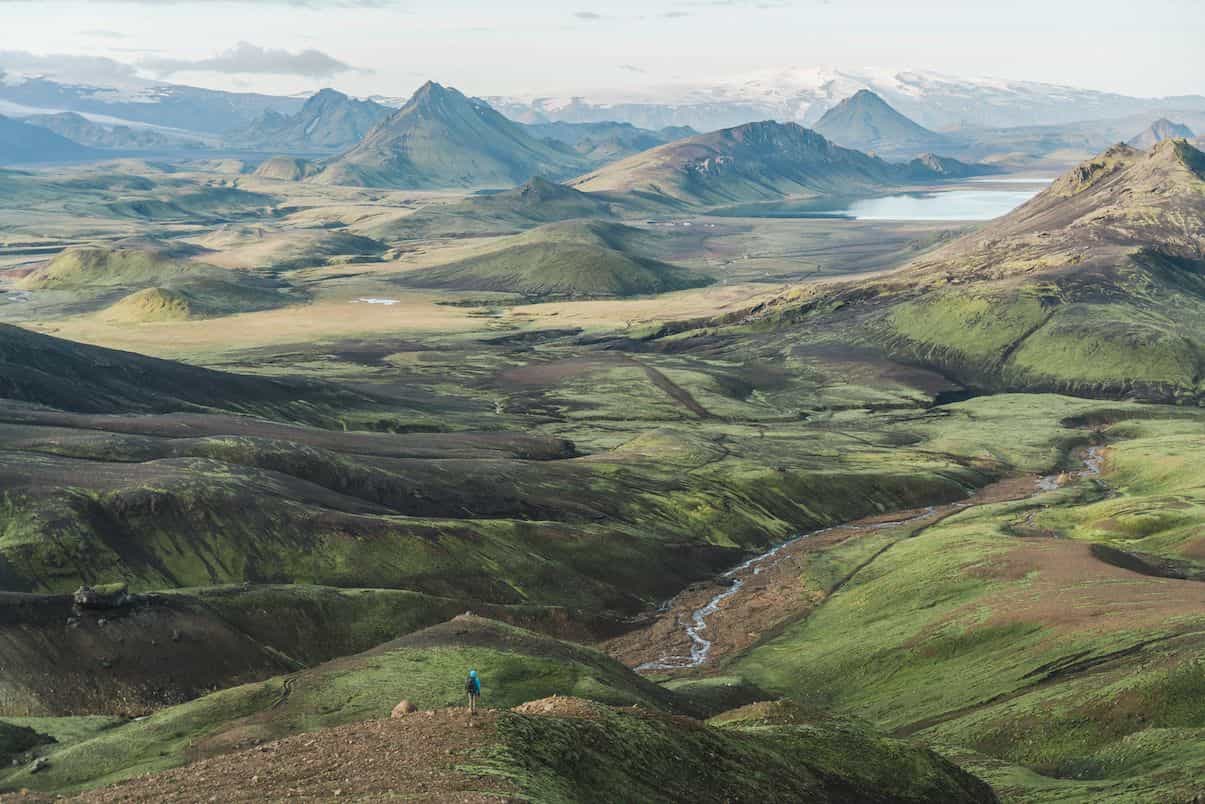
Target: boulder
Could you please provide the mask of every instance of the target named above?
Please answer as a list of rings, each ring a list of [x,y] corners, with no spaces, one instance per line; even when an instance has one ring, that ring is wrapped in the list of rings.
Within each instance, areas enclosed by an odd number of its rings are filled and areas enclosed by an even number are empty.
[[[400,718],[418,711],[417,706],[408,700],[403,700],[398,704],[392,709],[391,718]]]
[[[104,610],[120,608],[130,602],[128,587],[124,582],[95,586],[81,586],[73,595],[74,604],[78,609],[99,610]]]

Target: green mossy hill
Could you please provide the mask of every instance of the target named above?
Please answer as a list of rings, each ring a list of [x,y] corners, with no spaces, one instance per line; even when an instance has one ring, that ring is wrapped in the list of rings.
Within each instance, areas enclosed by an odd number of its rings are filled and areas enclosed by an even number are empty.
[[[806,801],[919,802],[993,802],[997,799],[988,785],[930,751],[876,735],[852,725],[829,722],[743,721],[738,715],[715,727],[688,719],[637,710],[619,710],[586,701],[554,699],[532,702],[499,717],[495,728],[499,741],[473,769],[513,780],[531,801],[554,803],[629,801],[653,802]]]
[[[571,184],[582,191],[630,194],[662,199],[671,204],[681,203],[711,205],[781,199],[785,196],[848,193],[894,183],[899,179],[899,168],[860,152],[836,146],[822,135],[793,123],[763,121],[679,140],[611,164],[574,180]]]
[[[68,249],[22,279],[18,286],[28,290],[70,291],[87,306],[101,304],[122,288],[135,291],[110,305],[101,313],[102,317],[129,323],[208,317],[270,309],[305,300],[306,296],[276,280],[250,272],[222,269],[188,259],[200,250],[194,246],[146,241],[132,241],[112,246],[86,247]]]
[[[301,158],[284,156],[275,156],[266,160],[257,167],[253,175],[259,178],[283,181],[301,181],[318,173],[321,169],[317,164]]]
[[[0,650],[5,658],[0,683],[0,716],[137,715],[186,701],[212,690],[246,683],[361,652],[408,633],[444,622],[471,607],[493,618],[586,643],[615,632],[618,623],[594,614],[557,607],[484,605],[473,601],[388,589],[340,589],[299,585],[238,585],[137,594],[119,608],[74,612],[70,597],[0,593]]]
[[[31,272],[18,283],[19,287],[30,290],[59,289],[74,289],[104,285],[132,285],[162,282],[185,275],[199,266],[188,263],[186,258],[192,251],[179,251],[163,246],[95,246],[71,248],[54,257],[48,264]]]
[[[71,791],[175,766],[200,757],[224,753],[267,740],[337,725],[383,718],[404,698],[425,710],[463,704],[463,678],[469,668],[478,669],[483,685],[482,704],[501,709],[553,695],[571,695],[616,705],[663,709],[673,706],[673,696],[596,651],[477,617],[461,616],[444,625],[416,633],[363,654],[340,659],[290,675],[220,691],[48,752],[49,768],[35,775],[24,769],[0,773],[0,788],[21,787],[44,791]]]
[[[0,397],[68,410],[98,413],[186,410],[219,410],[259,414],[274,417],[286,416],[305,421],[330,421],[332,404],[362,406],[369,400],[313,381],[265,379],[204,369],[170,361],[72,342],[0,323]]]
[[[193,318],[195,314],[192,300],[185,294],[165,288],[154,287],[141,290],[123,298],[105,310],[104,317],[112,321],[135,323],[158,321],[178,321]]]
[[[888,278],[847,284],[835,289],[800,288],[751,311],[727,317],[737,334],[759,329],[777,333],[767,347],[781,349],[784,337],[806,350],[823,342],[864,346],[890,359],[928,367],[970,388],[985,391],[1053,392],[1194,404],[1201,402],[1205,343],[1205,155],[1183,142],[1169,139],[1147,154],[1121,145],[1079,166],[1022,207],[980,230],[926,255]]]
[[[585,161],[578,155],[532,136],[519,124],[510,121],[482,101],[468,98],[455,90],[429,81],[400,109],[375,126],[355,147],[328,163],[311,181],[327,184],[419,188],[484,187],[514,187],[534,175],[565,176],[583,168]]]
[[[543,224],[576,219],[610,219],[616,217],[616,206],[606,199],[537,177],[520,187],[496,193],[471,196],[463,201],[442,205],[431,204],[411,214],[383,222],[374,222],[364,231],[369,235],[388,240],[397,240],[513,233],[527,230]]]
[[[488,291],[512,291],[534,296],[625,296],[663,292],[707,285],[712,281],[649,256],[656,236],[642,230],[615,223],[574,221],[545,226],[490,245],[478,254],[451,264],[409,272],[395,281],[406,286]]]
[[[886,536],[870,547],[852,539],[810,559],[801,569],[809,589],[835,590],[816,610],[724,668],[761,688],[928,743],[961,758],[1004,793],[1019,800],[1190,800],[1205,772],[1205,586],[1184,571],[1200,565],[1201,472],[1194,468],[1205,460],[1200,414],[1152,412],[1145,417],[1136,411],[1090,419],[1105,443],[1103,472],[1033,498],[975,507],[907,538]],[[1097,549],[1102,545],[1137,554],[1143,561],[1122,561]]]

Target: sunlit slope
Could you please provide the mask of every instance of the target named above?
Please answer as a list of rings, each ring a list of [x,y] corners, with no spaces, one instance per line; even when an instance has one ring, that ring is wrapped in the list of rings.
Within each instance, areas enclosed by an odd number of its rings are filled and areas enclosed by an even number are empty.
[[[451,264],[410,272],[399,278],[399,284],[418,287],[517,292],[535,296],[626,296],[677,290],[709,284],[711,280],[655,258],[658,235],[620,224],[597,221],[582,221],[551,224],[493,243],[476,254]]]

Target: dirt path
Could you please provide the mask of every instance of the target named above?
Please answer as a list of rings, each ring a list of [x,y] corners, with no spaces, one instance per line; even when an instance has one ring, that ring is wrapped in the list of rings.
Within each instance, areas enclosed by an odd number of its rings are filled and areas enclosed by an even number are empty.
[[[498,778],[473,776],[456,768],[472,761],[471,751],[491,743],[496,714],[486,710],[470,720],[464,708],[414,713],[400,719],[364,722],[295,736],[86,793],[72,800],[94,804],[145,802],[181,804],[195,802],[305,801],[322,802],[342,800],[364,801],[463,802],[497,804],[515,794],[514,788]],[[50,800],[31,797],[25,801]]]
[[[711,667],[721,658],[741,652],[784,625],[807,615],[898,542],[892,539],[825,588],[808,588],[802,571],[811,554],[820,553],[840,543],[890,529],[910,529],[913,536],[952,515],[978,505],[1026,499],[1054,489],[1076,477],[1100,475],[1104,455],[1097,446],[1087,451],[1082,472],[1041,477],[1025,476],[1007,479],[983,488],[966,501],[872,517],[802,535],[749,560],[714,579],[692,585],[654,611],[639,628],[600,645],[605,652],[639,671],[674,674]]]

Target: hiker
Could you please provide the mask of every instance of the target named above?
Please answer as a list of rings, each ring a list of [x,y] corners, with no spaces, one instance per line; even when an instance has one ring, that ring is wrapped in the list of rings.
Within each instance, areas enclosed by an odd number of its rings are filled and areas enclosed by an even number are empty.
[[[478,700],[481,693],[481,688],[479,678],[476,670],[471,670],[465,684],[465,690],[469,699],[470,714],[475,714],[477,710]]]

